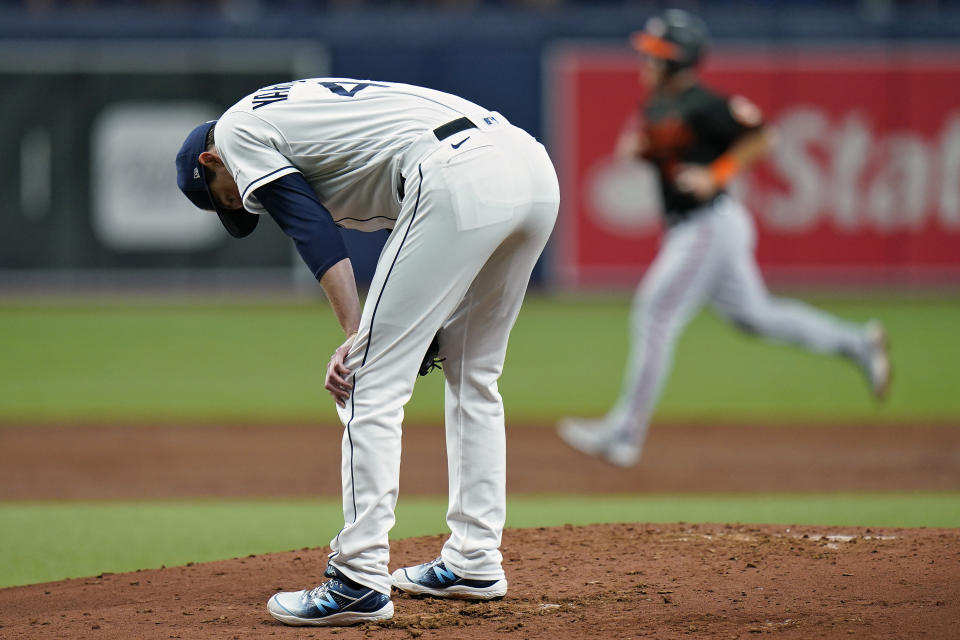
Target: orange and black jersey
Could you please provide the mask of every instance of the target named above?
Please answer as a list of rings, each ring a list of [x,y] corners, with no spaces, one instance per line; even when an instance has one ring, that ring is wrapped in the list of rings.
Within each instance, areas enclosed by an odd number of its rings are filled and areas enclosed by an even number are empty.
[[[728,150],[745,132],[759,128],[763,123],[758,109],[743,97],[727,98],[696,83],[675,95],[655,94],[643,106],[644,131],[648,143],[643,157],[654,164],[659,174],[667,223],[673,223],[682,219],[692,210],[704,204],[690,194],[677,189],[675,182],[676,174],[684,164],[708,165]]]

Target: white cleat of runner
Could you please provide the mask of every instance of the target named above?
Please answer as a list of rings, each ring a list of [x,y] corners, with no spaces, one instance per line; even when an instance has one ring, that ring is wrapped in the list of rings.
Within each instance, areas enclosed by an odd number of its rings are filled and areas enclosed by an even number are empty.
[[[640,447],[632,443],[616,439],[607,424],[600,420],[574,419],[568,418],[560,421],[557,427],[558,436],[570,447],[587,455],[600,458],[612,464],[622,467],[630,467],[635,465],[639,459],[641,452]]]
[[[866,359],[862,364],[871,387],[872,393],[876,400],[883,401],[888,394],[891,377],[891,365],[888,350],[888,340],[886,332],[882,324],[876,320],[872,320],[867,324],[866,335],[869,350]]]

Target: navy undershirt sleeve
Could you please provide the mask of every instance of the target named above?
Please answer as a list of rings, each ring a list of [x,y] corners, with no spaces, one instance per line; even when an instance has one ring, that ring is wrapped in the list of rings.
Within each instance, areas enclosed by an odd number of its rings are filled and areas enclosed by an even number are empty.
[[[301,173],[290,173],[259,187],[254,191],[254,195],[287,235],[292,238],[300,255],[318,281],[329,268],[348,256],[342,237],[330,213],[320,202]]]

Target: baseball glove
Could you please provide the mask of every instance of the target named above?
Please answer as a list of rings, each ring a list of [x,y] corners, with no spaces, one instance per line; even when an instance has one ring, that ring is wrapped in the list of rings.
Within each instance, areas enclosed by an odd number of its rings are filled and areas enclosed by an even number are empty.
[[[436,369],[442,369],[441,363],[446,359],[439,357],[439,345],[438,341],[439,333],[433,339],[424,357],[419,369],[419,375],[424,377]]]

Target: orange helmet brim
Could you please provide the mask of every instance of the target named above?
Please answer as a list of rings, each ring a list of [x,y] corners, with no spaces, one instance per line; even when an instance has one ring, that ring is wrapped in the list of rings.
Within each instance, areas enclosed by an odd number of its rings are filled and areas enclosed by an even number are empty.
[[[680,51],[678,46],[662,38],[650,34],[642,31],[633,34],[631,38],[631,45],[638,51],[646,55],[656,58],[671,60],[678,60],[680,57]]]

